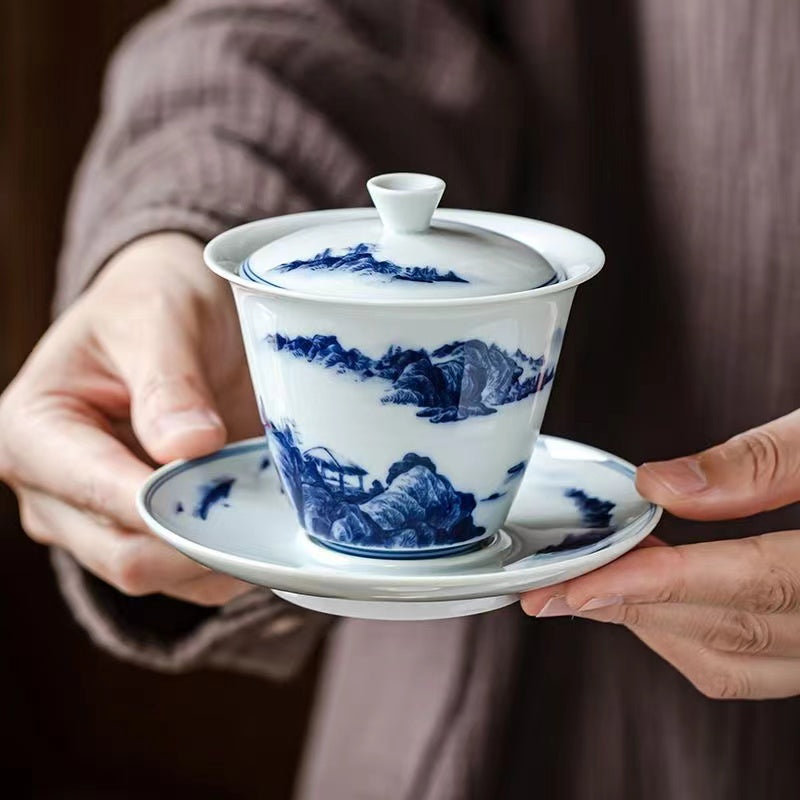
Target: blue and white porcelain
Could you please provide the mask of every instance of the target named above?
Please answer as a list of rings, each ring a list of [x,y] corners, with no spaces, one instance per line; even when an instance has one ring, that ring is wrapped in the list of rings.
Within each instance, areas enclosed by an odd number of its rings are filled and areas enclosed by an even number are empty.
[[[538,251],[516,239],[477,225],[431,218],[445,189],[443,180],[431,176],[397,173],[373,178],[366,184],[378,213],[371,218],[313,224],[265,244],[244,260],[240,272],[255,282],[312,294],[346,298],[425,299],[487,296],[534,289],[558,281],[557,271]]]
[[[529,468],[520,479],[517,496],[505,525],[477,550],[444,558],[386,560],[349,555],[316,544],[299,529],[285,496],[272,458],[261,439],[234,444],[207,458],[171,464],[155,472],[138,495],[139,511],[152,531],[188,556],[214,569],[271,589],[289,601],[325,613],[384,619],[429,619],[480,613],[514,602],[520,592],[573,578],[607,563],[635,546],[656,526],[662,510],[641,498],[635,490],[633,466],[598,449],[543,435],[538,439]]]
[[[597,245],[577,233],[529,219],[476,211],[435,210],[445,184],[429,176],[403,174],[375,177],[367,184],[377,208],[302,213],[260,221],[221,234],[205,248],[208,266],[231,283],[241,323],[249,366],[274,462],[299,524],[315,541],[344,553],[386,558],[424,558],[468,552],[494,536],[508,514],[534,447],[554,378],[570,307],[577,286],[601,270],[604,255]]]

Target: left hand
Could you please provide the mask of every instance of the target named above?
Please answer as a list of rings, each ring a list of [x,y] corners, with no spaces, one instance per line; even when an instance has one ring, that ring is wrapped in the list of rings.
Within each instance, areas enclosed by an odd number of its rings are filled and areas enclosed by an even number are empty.
[[[572,615],[624,625],[683,674],[705,695],[715,698],[773,698],[800,695],[800,529],[742,539],[672,547],[642,546],[608,565],[574,580],[525,593],[521,603],[526,613],[539,616]],[[645,464],[637,471],[638,492],[677,516],[697,520],[722,520],[747,516],[800,501],[800,410],[696,455],[665,462]],[[644,544],[662,544],[652,536]]]

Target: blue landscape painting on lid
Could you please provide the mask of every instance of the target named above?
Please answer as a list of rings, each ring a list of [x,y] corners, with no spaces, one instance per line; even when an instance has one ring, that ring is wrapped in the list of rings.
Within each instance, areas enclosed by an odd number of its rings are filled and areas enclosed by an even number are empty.
[[[391,261],[378,259],[375,255],[377,244],[361,243],[339,253],[334,253],[332,249],[328,248],[310,258],[297,260],[283,264],[271,270],[270,273],[288,273],[296,271],[311,271],[345,272],[365,277],[378,275],[386,281],[406,281],[431,284],[441,282],[470,283],[452,271],[442,273],[430,266],[401,266]]]
[[[554,377],[555,367],[546,365],[544,356],[530,357],[518,349],[512,354],[494,344],[489,344],[477,339],[452,342],[430,352],[424,349],[406,349],[393,345],[379,359],[373,359],[355,348],[344,349],[335,335],[322,335],[289,337],[279,333],[265,337],[275,348],[342,374],[350,373],[363,380],[374,379],[389,382],[381,403],[411,405],[420,408],[416,416],[428,418],[431,423],[451,422],[495,413],[498,407],[521,400],[543,389]]]
[[[474,524],[472,514],[477,502],[472,494],[457,491],[447,477],[439,473],[432,459],[410,452],[390,466],[383,480],[371,478],[365,469],[322,446],[303,449],[292,426],[279,427],[268,425],[266,429],[281,482],[297,513],[301,525],[310,533],[331,544],[378,550],[389,548],[420,550],[464,544],[481,536],[485,529]]]

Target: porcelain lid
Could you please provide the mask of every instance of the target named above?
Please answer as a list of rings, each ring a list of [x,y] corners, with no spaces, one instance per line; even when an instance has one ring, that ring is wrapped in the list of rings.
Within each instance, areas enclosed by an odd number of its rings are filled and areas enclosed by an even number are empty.
[[[559,277],[550,263],[536,250],[512,238],[476,226],[435,220],[434,215],[446,184],[437,177],[410,173],[395,173],[372,178],[366,185],[378,213],[373,217],[336,224],[317,224],[279,238],[257,250],[242,265],[240,274],[254,281],[304,293],[337,297],[390,298],[441,298],[486,296],[529,290],[555,282]]]

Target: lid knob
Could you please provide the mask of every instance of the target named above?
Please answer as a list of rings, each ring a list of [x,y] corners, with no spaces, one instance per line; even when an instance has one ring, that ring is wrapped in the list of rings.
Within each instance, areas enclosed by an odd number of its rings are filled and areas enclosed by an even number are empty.
[[[438,205],[445,188],[445,182],[440,178],[424,174],[410,173],[390,173],[371,178],[367,183],[367,188],[385,229],[397,233],[422,233],[429,228],[432,216]]]

